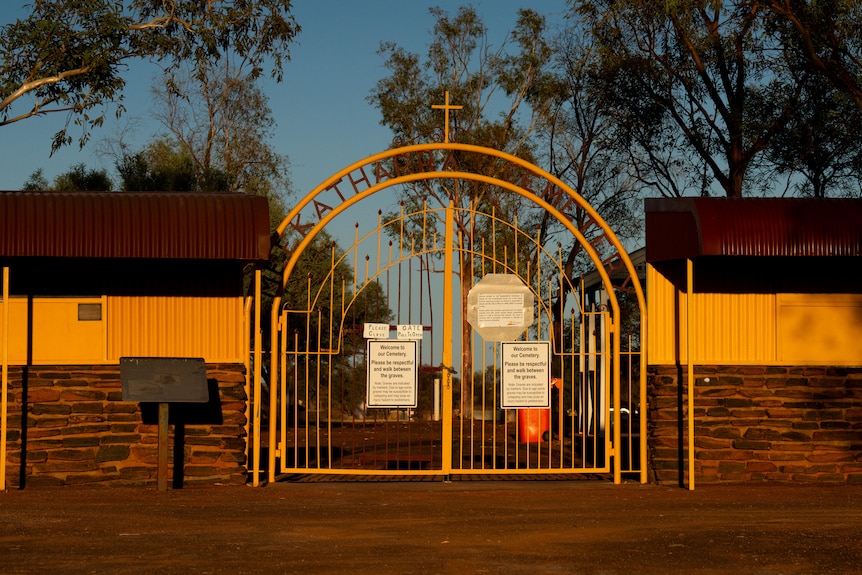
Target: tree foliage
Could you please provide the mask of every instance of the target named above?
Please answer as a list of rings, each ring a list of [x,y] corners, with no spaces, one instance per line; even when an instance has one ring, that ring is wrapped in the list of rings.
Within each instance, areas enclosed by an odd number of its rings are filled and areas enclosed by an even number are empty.
[[[286,333],[296,332],[308,349],[316,351],[318,345],[322,348],[336,348],[339,344],[337,337],[342,336],[343,355],[348,356],[356,354],[363,349],[364,343],[361,333],[345,333],[340,328],[360,328],[364,322],[378,322],[389,323],[393,317],[385,293],[378,283],[370,281],[364,285],[357,285],[354,292],[354,270],[343,258],[343,253],[334,240],[327,232],[321,231],[303,251],[282,296],[286,309],[299,310],[297,314],[289,314]],[[320,326],[320,339],[313,338],[311,342],[305,342],[306,328],[313,334],[317,334]],[[276,279],[281,282],[281,273]],[[342,314],[345,323],[342,327]],[[285,257],[281,269],[286,263]]]
[[[268,197],[274,225],[279,223],[286,213],[284,200],[290,189],[287,158],[277,153],[270,144],[276,125],[267,97],[242,65],[233,65],[226,59],[220,65],[200,64],[194,69],[176,69],[165,74],[164,83],[154,86],[155,115],[167,131],[174,147],[191,160],[199,191],[243,192]]]
[[[856,0],[821,0],[814,2],[803,2],[792,0],[755,0],[751,9],[763,14],[769,29],[776,34],[787,50],[795,52],[806,64],[809,69],[849,96],[858,106],[862,108],[862,5]]]
[[[835,0],[816,2],[769,0],[666,2],[655,0],[571,0],[572,15],[591,31],[591,40],[600,52],[600,64],[596,74],[610,98],[608,112],[612,115],[619,145],[630,152],[633,171],[647,188],[668,197],[693,193],[732,195],[781,193],[772,176],[783,173],[794,192],[819,196],[842,195],[857,187],[853,174],[859,147],[845,137],[857,114],[849,111],[848,102],[862,103],[860,84],[862,77],[862,9],[857,1]]]
[[[742,195],[749,169],[757,156],[769,146],[772,138],[788,121],[796,102],[797,90],[776,76],[775,49],[763,31],[763,22],[746,3],[699,1],[667,3],[656,0],[629,2],[614,0],[574,1],[586,25],[594,31],[594,39],[601,52],[603,77],[607,91],[613,95],[621,135],[632,143],[656,141],[681,145],[676,159],[692,158],[696,162],[686,167],[689,175],[704,173],[702,194],[710,194],[711,182],[715,181],[724,195],[734,197]]]
[[[859,3],[837,0],[809,3],[767,0],[756,3],[766,23],[764,29],[782,45],[783,62],[790,80],[800,86],[800,99],[785,129],[778,134],[766,156],[778,172],[787,176],[792,191],[798,195],[818,197],[859,195],[862,165],[862,144],[853,129],[862,119],[862,8]]]
[[[537,148],[544,150],[542,161],[547,163],[550,172],[571,186],[592,206],[624,241],[638,237],[641,228],[638,203],[645,185],[631,170],[629,147],[619,146],[613,117],[609,112],[613,101],[598,78],[599,54],[580,24],[574,21],[559,32],[554,47],[554,54],[552,103],[538,131]],[[554,334],[562,337],[567,306],[563,305],[580,275],[593,270],[595,265],[587,256],[581,244],[559,221],[544,210],[532,210],[525,223],[528,228],[537,228],[546,246],[558,245],[560,249],[563,281],[554,281],[560,287],[551,306],[554,316]],[[597,247],[605,245],[598,237],[602,232],[598,226],[594,226],[586,209],[561,197],[556,200],[556,207]]]
[[[823,81],[821,77],[804,74],[799,103],[785,128],[777,134],[765,155],[776,172],[788,178],[788,185],[793,195],[823,198],[831,196],[856,196],[860,188],[862,164],[862,144],[855,132],[847,127],[862,123],[862,110],[848,94]]]
[[[170,70],[182,64],[196,65],[220,61],[230,54],[247,63],[250,77],[256,78],[264,72],[264,64],[271,65],[271,76],[280,82],[284,63],[289,57],[289,46],[300,29],[290,14],[291,0],[218,1],[200,2],[196,0],[92,0],[81,2],[62,0],[32,0],[27,17],[2,26],[0,49],[0,126],[37,116],[53,113],[67,113],[66,126],[54,135],[52,151],[72,142],[68,132],[70,122],[81,128],[80,144],[85,143],[92,129],[101,125],[108,110],[112,107],[118,115],[123,112],[122,97],[129,65],[142,60],[155,61]]]
[[[286,198],[291,190],[287,158],[277,153],[270,144],[275,124],[267,97],[249,76],[230,66],[218,67],[204,65],[195,71],[177,70],[166,74],[162,82],[153,88],[155,106],[153,113],[167,131],[141,150],[133,151],[120,140],[105,144],[106,154],[112,155],[126,191],[176,191],[248,193],[265,197],[269,200],[271,228],[275,228],[286,215]]]
[[[30,175],[28,179],[21,188],[25,191],[81,192],[79,191],[98,192],[112,191],[113,184],[108,174],[105,170],[88,169],[85,164],[80,163],[73,166],[67,171],[57,175],[51,185],[44,176],[42,169],[38,169]]]
[[[442,129],[444,115],[430,106],[442,102],[447,91],[452,103],[463,107],[453,115],[450,136],[453,141],[490,147],[530,160],[535,154],[531,138],[542,115],[551,78],[547,70],[552,54],[546,35],[545,19],[533,10],[520,10],[515,24],[505,43],[496,49],[491,48],[483,21],[472,7],[462,7],[453,15],[439,8],[429,10],[435,22],[429,47],[424,57],[407,51],[393,43],[382,43],[380,50],[388,75],[379,81],[368,99],[380,111],[382,124],[395,134],[394,146],[410,143],[444,140],[446,130]],[[404,188],[403,202],[406,213],[420,211],[424,203],[446,207],[451,200],[456,208],[455,221],[460,240],[461,307],[465,310],[467,294],[472,285],[472,241],[491,232],[473,210],[496,211],[500,217],[514,219],[519,203],[489,184],[465,180],[419,181]],[[455,152],[453,157],[462,171],[500,177],[503,166],[492,158]],[[462,365],[466,373],[472,372],[471,328],[464,322],[462,334]],[[468,416],[472,409],[470,393],[462,395],[462,413]]]
[[[115,167],[121,178],[121,191],[181,192],[188,191],[198,191],[197,177],[193,160],[187,152],[177,148],[166,138],[157,138],[138,152],[124,151],[115,159]]]

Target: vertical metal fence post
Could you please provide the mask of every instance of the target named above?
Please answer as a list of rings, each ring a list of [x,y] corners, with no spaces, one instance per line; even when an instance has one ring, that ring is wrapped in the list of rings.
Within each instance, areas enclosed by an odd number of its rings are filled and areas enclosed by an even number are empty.
[[[262,399],[261,395],[262,359],[261,309],[261,271],[258,267],[255,271],[254,334],[254,379],[253,383],[254,405],[253,415],[254,419],[253,426],[254,439],[253,486],[258,486],[260,479],[261,421],[261,411]]]
[[[452,469],[453,429],[453,392],[452,388],[453,362],[452,344],[453,340],[453,290],[454,212],[453,202],[451,200],[446,210],[444,248],[444,287],[443,310],[442,357],[443,403],[442,450],[442,469],[444,477],[448,477]]]

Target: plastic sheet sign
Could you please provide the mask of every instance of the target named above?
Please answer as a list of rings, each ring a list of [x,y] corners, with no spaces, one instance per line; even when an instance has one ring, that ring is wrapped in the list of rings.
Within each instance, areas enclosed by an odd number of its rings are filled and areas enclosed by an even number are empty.
[[[534,313],[535,297],[529,287],[518,277],[512,274],[487,274],[468,292],[467,311],[467,321],[486,341],[503,341],[517,339],[534,321]]]
[[[416,408],[418,404],[418,385],[417,352],[418,340],[368,340],[366,344],[367,348],[367,408]]]
[[[398,324],[396,330],[397,336],[396,334],[397,339],[412,340],[421,340],[423,337],[423,326],[420,324]]]
[[[388,339],[389,337],[390,327],[388,323],[363,323],[363,337],[367,339]]]
[[[501,405],[502,409],[523,408],[550,408],[550,342],[505,342],[501,344],[502,350],[502,372]]]

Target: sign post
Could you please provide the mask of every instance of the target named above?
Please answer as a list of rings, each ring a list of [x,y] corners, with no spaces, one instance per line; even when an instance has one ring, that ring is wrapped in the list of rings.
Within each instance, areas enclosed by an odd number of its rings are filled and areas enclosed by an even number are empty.
[[[199,358],[146,358],[124,357],[119,359],[123,401],[130,401],[146,403],[158,403],[158,491],[162,492],[167,490],[167,471],[169,408],[170,402],[184,402],[205,403],[209,401],[205,362]]]

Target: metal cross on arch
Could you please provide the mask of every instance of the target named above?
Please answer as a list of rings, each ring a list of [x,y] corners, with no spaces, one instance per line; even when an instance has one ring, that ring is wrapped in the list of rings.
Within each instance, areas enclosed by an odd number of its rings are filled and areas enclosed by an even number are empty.
[[[445,93],[445,100],[443,105],[432,105],[432,109],[444,109],[444,143],[449,143],[449,138],[450,110],[459,110],[463,108],[463,106],[450,105],[449,100],[449,92],[448,89]]]

